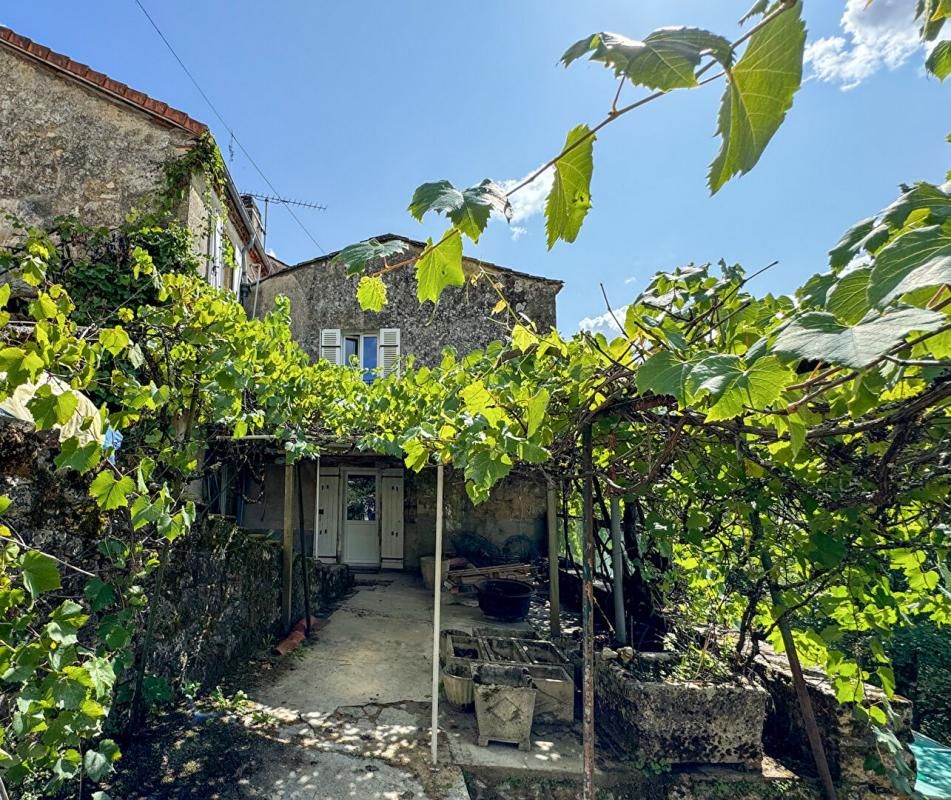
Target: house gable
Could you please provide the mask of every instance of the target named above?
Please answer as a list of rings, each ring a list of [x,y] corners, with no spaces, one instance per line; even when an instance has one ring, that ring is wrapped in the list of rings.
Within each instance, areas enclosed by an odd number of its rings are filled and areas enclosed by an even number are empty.
[[[560,281],[531,275],[473,259],[464,257],[464,271],[475,279],[463,287],[446,290],[436,306],[418,301],[415,273],[412,268],[400,269],[382,276],[387,287],[388,303],[380,312],[363,311],[355,298],[356,283],[332,253],[277,272],[253,288],[247,303],[249,312],[260,314],[271,308],[277,296],[286,294],[291,302],[292,333],[313,359],[321,356],[322,330],[334,331],[344,338],[348,334],[381,334],[389,329],[399,331],[399,348],[402,356],[413,355],[419,364],[437,364],[445,347],[454,347],[459,354],[471,352],[505,336],[511,327],[513,317],[504,311],[493,313],[502,295],[515,313],[531,319],[540,329],[546,330],[556,325],[556,296],[562,285]],[[402,257],[417,255],[426,244],[389,234],[378,238],[382,241],[398,239],[406,243],[407,251]],[[324,348],[324,357],[331,351]]]

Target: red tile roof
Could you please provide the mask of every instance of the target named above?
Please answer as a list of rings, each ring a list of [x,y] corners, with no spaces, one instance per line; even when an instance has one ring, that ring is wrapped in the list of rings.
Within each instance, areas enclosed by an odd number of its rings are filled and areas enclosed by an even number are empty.
[[[136,107],[168,123],[183,129],[197,136],[204,133],[209,129],[206,125],[192,118],[186,113],[154,99],[145,94],[69,58],[14,32],[8,28],[0,26],[0,42],[77,80]]]

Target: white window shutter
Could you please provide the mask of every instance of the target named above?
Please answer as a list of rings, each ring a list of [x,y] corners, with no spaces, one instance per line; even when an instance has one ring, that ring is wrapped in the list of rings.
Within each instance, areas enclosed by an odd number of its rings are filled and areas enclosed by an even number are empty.
[[[400,328],[385,328],[379,330],[379,354],[378,363],[383,377],[395,373],[399,374],[401,353],[400,334]]]
[[[342,338],[340,329],[322,329],[320,340],[320,357],[337,364],[342,364]]]
[[[212,244],[212,262],[213,275],[211,283],[215,288],[222,288],[224,267],[223,260],[223,234],[224,236],[223,221],[221,216],[216,214],[215,216],[213,237]]]

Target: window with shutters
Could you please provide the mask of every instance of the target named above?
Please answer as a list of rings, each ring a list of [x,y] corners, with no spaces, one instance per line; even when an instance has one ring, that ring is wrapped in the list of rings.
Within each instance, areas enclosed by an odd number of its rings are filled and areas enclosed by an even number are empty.
[[[400,359],[400,330],[393,327],[371,332],[360,332],[342,331],[338,329],[325,329],[321,330],[320,356],[335,363],[347,365],[360,369],[364,380],[369,383],[381,376],[385,376],[399,371]]]

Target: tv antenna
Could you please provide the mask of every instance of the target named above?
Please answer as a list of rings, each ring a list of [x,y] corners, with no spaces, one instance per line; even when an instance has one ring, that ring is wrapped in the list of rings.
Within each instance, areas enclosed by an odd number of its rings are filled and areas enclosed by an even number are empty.
[[[262,201],[264,205],[263,224],[263,239],[262,248],[267,252],[266,246],[268,227],[268,222],[269,204],[274,203],[286,206],[295,206],[320,211],[325,211],[327,207],[325,205],[311,202],[285,198],[273,195],[269,195],[253,193],[244,193],[257,200]]]

